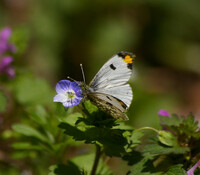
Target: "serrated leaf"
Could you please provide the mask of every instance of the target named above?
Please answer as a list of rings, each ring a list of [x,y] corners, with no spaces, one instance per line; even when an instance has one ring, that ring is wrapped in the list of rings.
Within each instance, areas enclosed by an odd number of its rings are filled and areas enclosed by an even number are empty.
[[[48,144],[48,141],[46,137],[42,135],[42,134],[35,129],[27,125],[21,124],[13,124],[12,127],[13,130],[22,134],[26,136],[29,136],[34,137],[44,142],[47,142]]]
[[[82,140],[86,139],[86,137],[83,131],[82,131],[78,129],[74,126],[71,125],[67,123],[62,122],[62,123],[59,124],[58,127],[66,130],[65,131],[64,133],[68,135],[73,137],[76,141],[84,141]]]
[[[67,123],[61,123],[59,126],[60,128],[65,129],[65,134],[72,136],[75,140],[80,141],[85,141],[85,143],[94,143],[98,142],[102,144],[103,144],[104,152],[109,156],[120,156],[121,152],[125,152],[125,148],[124,147],[127,143],[127,141],[125,137],[123,137],[123,130],[116,129],[104,128],[93,127],[85,128],[82,130],[79,129],[75,126],[70,125]]]
[[[143,158],[141,152],[133,150],[132,151],[127,153],[122,157],[123,159],[124,160],[128,162],[128,165],[132,165],[137,163],[141,161]]]
[[[180,133],[185,133],[188,137],[192,136],[195,137],[200,138],[200,132],[198,132],[199,127],[198,126],[198,122],[196,121],[195,120],[193,115],[192,114],[188,115],[185,119],[181,124],[180,129]]]
[[[84,175],[83,171],[78,168],[74,163],[70,162],[69,161],[67,165],[61,164],[53,165],[49,168],[51,172],[50,171],[49,175],[67,175],[65,174],[74,175]]]
[[[65,122],[66,122],[72,125],[75,125],[76,123],[79,118],[83,118],[83,115],[81,113],[75,112],[73,113],[72,113],[68,115],[66,116],[68,117],[63,118],[62,121]]]
[[[168,171],[165,173],[163,174],[166,175],[187,175],[186,171],[181,167],[184,165],[175,165],[171,167],[170,167]]]
[[[156,144],[148,144],[150,145],[145,145],[144,149],[143,150],[144,153],[146,153],[150,154],[154,156],[160,155],[171,154],[171,153],[174,154],[183,154],[190,151],[191,150],[187,147],[171,147],[163,146]]]
[[[79,118],[76,123],[77,124],[81,122],[84,122],[86,125],[100,127],[112,128],[114,126],[120,125],[116,123],[116,119],[104,112],[100,110],[95,106],[90,103],[92,102],[87,101],[83,103],[83,110],[82,110],[85,115],[85,118]]]
[[[158,116],[160,117],[160,121],[161,125],[168,126],[179,126],[182,122],[183,119],[179,117],[176,115],[172,115],[171,117],[163,116]]]
[[[141,131],[133,132],[132,133],[129,139],[130,139],[131,143],[132,143],[132,147],[134,147],[140,144],[141,143],[140,139],[144,136],[144,132],[140,130]]]
[[[152,162],[147,159],[149,158],[143,158],[142,160],[135,164],[133,166],[129,172],[128,171],[127,175],[162,175],[162,173],[160,172],[156,172],[154,167],[153,166]]]

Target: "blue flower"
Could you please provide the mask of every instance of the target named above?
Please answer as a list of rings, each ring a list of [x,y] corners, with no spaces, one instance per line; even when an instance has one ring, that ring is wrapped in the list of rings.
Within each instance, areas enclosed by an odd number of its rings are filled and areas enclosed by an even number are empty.
[[[58,82],[56,86],[56,91],[58,94],[54,97],[53,101],[55,102],[59,102],[63,103],[63,106],[66,107],[71,107],[77,105],[81,102],[83,96],[82,93],[83,92],[81,87],[79,86],[79,82],[72,82],[68,80],[62,80]]]

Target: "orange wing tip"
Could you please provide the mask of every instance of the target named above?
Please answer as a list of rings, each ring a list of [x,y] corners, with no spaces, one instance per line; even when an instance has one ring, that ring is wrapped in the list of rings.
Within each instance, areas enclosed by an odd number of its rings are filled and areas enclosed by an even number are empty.
[[[130,55],[126,55],[124,59],[124,61],[128,64],[132,64],[133,63],[133,59]]]

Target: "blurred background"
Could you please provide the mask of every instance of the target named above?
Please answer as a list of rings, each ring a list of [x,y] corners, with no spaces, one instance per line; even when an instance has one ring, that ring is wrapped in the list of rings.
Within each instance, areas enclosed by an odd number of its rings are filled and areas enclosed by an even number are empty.
[[[131,52],[137,56],[134,62],[134,74],[130,81],[133,89],[134,96],[132,104],[128,111],[128,115],[130,119],[127,123],[137,128],[144,126],[151,126],[159,128],[159,120],[157,113],[159,109],[164,109],[172,113],[176,113],[180,115],[186,115],[191,112],[196,116],[198,121],[200,114],[200,5],[200,1],[196,0],[191,1],[185,0],[162,1],[158,0],[126,0],[122,1],[118,0],[103,1],[79,0],[45,0],[41,1],[37,0],[0,0],[0,28],[8,26],[12,29],[13,35],[12,40],[18,48],[18,53],[15,58],[13,64],[16,71],[16,77],[14,83],[7,79],[8,86],[15,89],[13,95],[18,101],[13,104],[13,101],[10,99],[2,115],[4,117],[1,128],[2,130],[9,129],[14,121],[21,121],[20,116],[17,118],[12,116],[19,112],[19,106],[24,105],[47,104],[52,103],[52,98],[56,93],[54,89],[57,82],[69,76],[76,80],[82,81],[82,76],[79,64],[82,63],[86,77],[86,82],[89,83],[92,78],[106,61],[115,54],[121,51],[126,51]],[[46,97],[40,98],[41,92],[39,94],[35,89],[37,85],[43,84],[43,89],[42,93]],[[36,98],[29,103],[29,99]],[[5,93],[7,90],[1,87]],[[37,82],[33,83],[32,79]],[[34,97],[38,94],[38,98]]]

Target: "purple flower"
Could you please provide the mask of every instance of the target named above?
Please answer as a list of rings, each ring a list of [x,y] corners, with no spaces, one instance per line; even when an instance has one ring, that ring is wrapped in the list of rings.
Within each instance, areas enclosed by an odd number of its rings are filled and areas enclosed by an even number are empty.
[[[200,159],[192,168],[187,171],[187,175],[194,175],[194,172],[196,168],[200,166]]]
[[[66,107],[71,107],[77,105],[81,102],[83,96],[82,93],[83,92],[82,89],[77,82],[72,82],[68,80],[62,80],[58,82],[56,86],[56,90],[58,94],[54,97],[53,101],[55,102],[59,102],[63,103],[63,106]]]
[[[3,73],[4,73],[8,74],[10,78],[14,78],[15,76],[15,72],[13,68],[11,66],[12,61],[13,63],[13,58],[9,56],[6,57],[2,58],[4,59],[0,59],[0,74]]]
[[[159,109],[158,115],[163,116],[164,116],[170,117],[170,114],[165,110],[161,109],[160,111]]]
[[[10,56],[4,56],[6,57],[2,56],[7,52],[15,52],[16,50],[15,46],[13,44],[9,43],[9,41],[11,34],[12,33],[10,28],[6,27],[0,32],[0,74],[5,73],[3,74],[7,74],[10,78],[14,78],[15,76],[15,72],[13,68],[11,66],[12,61],[13,63],[13,58]]]
[[[10,38],[11,34],[11,29],[7,27],[5,27],[0,33],[0,56],[2,56],[2,54],[8,51],[15,52],[16,50],[15,46],[12,44],[8,42]]]

